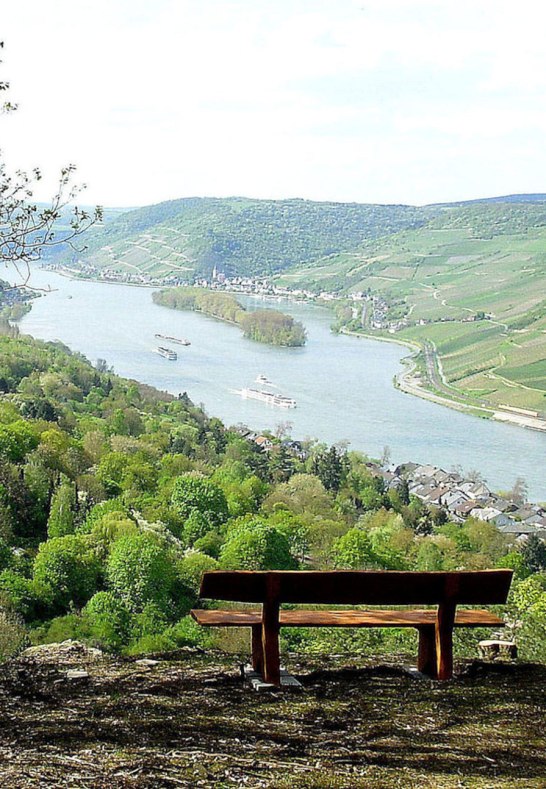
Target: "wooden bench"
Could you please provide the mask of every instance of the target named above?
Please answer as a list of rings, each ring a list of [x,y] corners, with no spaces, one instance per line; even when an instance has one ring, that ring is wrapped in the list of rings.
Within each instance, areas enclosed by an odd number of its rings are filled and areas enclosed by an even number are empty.
[[[191,610],[192,617],[202,626],[250,627],[252,635],[252,665],[268,683],[280,685],[279,631],[281,627],[410,627],[419,631],[418,670],[432,678],[442,680],[451,679],[453,672],[453,627],[498,627],[504,624],[500,618],[485,610],[457,610],[458,605],[492,605],[506,602],[513,571],[499,570],[444,572],[353,571],[217,571],[204,573],[200,593],[200,598],[262,604],[262,610]],[[325,605],[419,606],[434,605],[436,609],[391,610],[281,610],[282,603]]]

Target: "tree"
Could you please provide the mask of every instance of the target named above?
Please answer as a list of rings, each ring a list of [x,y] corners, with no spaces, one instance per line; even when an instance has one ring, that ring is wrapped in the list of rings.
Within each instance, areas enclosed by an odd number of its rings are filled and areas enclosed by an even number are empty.
[[[34,580],[36,589],[42,600],[54,609],[67,610],[72,604],[79,608],[91,597],[96,590],[99,568],[97,558],[90,550],[87,542],[80,535],[67,535],[50,539],[40,545],[34,564]]]
[[[316,454],[312,459],[311,468],[312,473],[320,479],[326,489],[330,491],[337,492],[341,485],[347,474],[348,466],[346,455],[338,451],[335,446],[331,446],[328,451]]]
[[[33,200],[34,189],[42,179],[42,171],[36,167],[30,173],[20,170],[10,173],[4,161],[0,158],[0,263],[13,267],[17,276],[16,288],[26,288],[31,276],[30,263],[39,259],[44,248],[64,243],[71,245],[73,240],[96,222],[102,220],[102,210],[99,206],[91,213],[75,206],[67,219],[68,229],[62,236],[56,234],[55,225],[66,212],[67,207],[85,187],[73,184],[74,164],[62,168],[51,204],[45,208],[39,207]],[[4,114],[15,111],[18,106],[8,100],[2,104],[1,110]],[[10,86],[8,82],[0,81],[0,92],[7,92]],[[0,50],[5,45],[0,41]]]
[[[532,573],[542,572],[546,570],[546,544],[535,534],[530,534],[522,550],[522,555],[526,568]]]
[[[173,507],[181,517],[188,518],[195,509],[209,521],[212,527],[218,527],[227,520],[229,514],[227,501],[224,493],[221,488],[208,479],[187,475],[178,478],[175,483],[171,499]]]
[[[77,499],[76,494],[75,487],[68,478],[63,477],[61,483],[53,495],[50,510],[47,527],[49,537],[58,537],[73,533],[75,529],[75,519]]]
[[[528,487],[526,482],[524,478],[519,475],[516,479],[512,489],[510,493],[510,497],[513,502],[519,505],[525,504],[527,500],[528,491]]]
[[[253,570],[294,569],[298,566],[291,554],[288,540],[281,532],[274,527],[259,519],[253,519],[248,521],[230,536],[223,547],[220,557],[220,565],[226,569],[240,569]]]
[[[145,533],[125,536],[114,543],[107,565],[106,572],[107,583],[111,591],[122,600],[129,611],[141,612],[147,603],[155,603],[163,612],[168,609],[175,576],[173,563],[166,551],[152,534]]]
[[[372,543],[367,533],[356,527],[350,530],[336,541],[333,547],[333,557],[335,567],[357,570],[371,568],[377,568],[383,566],[381,561],[373,549]]]

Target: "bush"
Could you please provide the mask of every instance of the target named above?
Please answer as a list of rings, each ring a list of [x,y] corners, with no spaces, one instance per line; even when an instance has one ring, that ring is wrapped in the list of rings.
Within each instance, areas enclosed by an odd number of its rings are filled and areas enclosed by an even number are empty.
[[[206,514],[202,513],[198,510],[193,510],[188,517],[182,529],[182,538],[185,544],[190,547],[194,545],[196,541],[200,540],[208,533],[214,530],[213,525]]]
[[[225,539],[217,532],[209,531],[202,537],[195,542],[193,546],[195,550],[199,551],[215,559],[218,559]]]
[[[74,532],[75,527],[76,494],[74,485],[65,477],[52,497],[49,516],[47,525],[48,537],[60,537]]]
[[[213,528],[218,528],[226,521],[229,515],[227,500],[221,488],[208,479],[187,475],[178,478],[175,483],[171,499],[173,507],[183,518],[187,519],[196,510],[208,520]]]
[[[19,614],[27,620],[32,620],[35,615],[37,603],[37,595],[32,581],[11,569],[7,569],[0,573],[0,598],[2,605]]]
[[[335,567],[355,570],[381,567],[382,563],[379,557],[375,552],[368,534],[357,527],[351,529],[334,543],[333,550],[333,557]]]
[[[142,612],[147,603],[154,602],[164,613],[169,608],[175,576],[174,566],[168,553],[157,541],[155,537],[146,532],[124,537],[115,542],[108,560],[106,574],[108,587],[126,606],[133,613]]]
[[[213,558],[197,551],[193,551],[185,556],[178,564],[178,574],[180,579],[185,587],[198,597],[203,573],[212,570],[218,569],[219,563]]]
[[[110,592],[99,591],[89,600],[82,613],[88,623],[91,636],[102,646],[111,649],[118,649],[129,640],[131,620],[128,610],[118,598]]]
[[[283,534],[274,527],[256,519],[237,530],[229,537],[222,549],[220,557],[220,565],[227,569],[263,570],[268,569],[294,569],[298,566],[291,554],[289,542]]]
[[[78,608],[84,605],[96,591],[100,567],[97,558],[90,550],[84,538],[78,535],[66,535],[66,536],[54,538],[40,545],[34,564],[34,582],[39,597],[53,609],[66,610],[72,605]]]
[[[28,645],[29,640],[27,631],[23,624],[18,617],[5,611],[0,610],[0,663],[16,655]]]
[[[59,643],[71,639],[78,640],[86,638],[88,634],[85,627],[85,622],[79,614],[68,614],[66,615],[57,617],[46,623],[30,631],[30,639],[32,644],[53,643]]]

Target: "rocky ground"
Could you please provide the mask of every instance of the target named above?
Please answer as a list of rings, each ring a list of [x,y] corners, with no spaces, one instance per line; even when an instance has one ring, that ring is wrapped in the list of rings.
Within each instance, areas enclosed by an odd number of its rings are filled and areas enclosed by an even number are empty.
[[[400,661],[370,660],[352,664],[335,657],[289,662],[289,669],[303,681],[303,691],[255,692],[243,684],[236,658],[218,654],[206,655],[189,648],[149,666],[132,659],[113,659],[71,641],[58,646],[36,647],[0,668],[0,779],[4,787],[85,787],[91,789],[199,787],[415,787],[546,787],[546,667],[529,665],[489,665],[475,662],[459,666],[458,678],[445,684],[414,678],[400,668]]]

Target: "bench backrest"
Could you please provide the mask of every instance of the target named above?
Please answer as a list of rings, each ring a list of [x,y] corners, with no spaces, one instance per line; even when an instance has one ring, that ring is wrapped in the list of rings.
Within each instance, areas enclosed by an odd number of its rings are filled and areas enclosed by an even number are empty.
[[[446,603],[455,604],[501,604],[506,601],[513,573],[510,569],[497,570],[442,572],[392,571],[215,571],[204,573],[199,597],[242,602],[263,603],[337,604],[342,605],[430,605]]]

